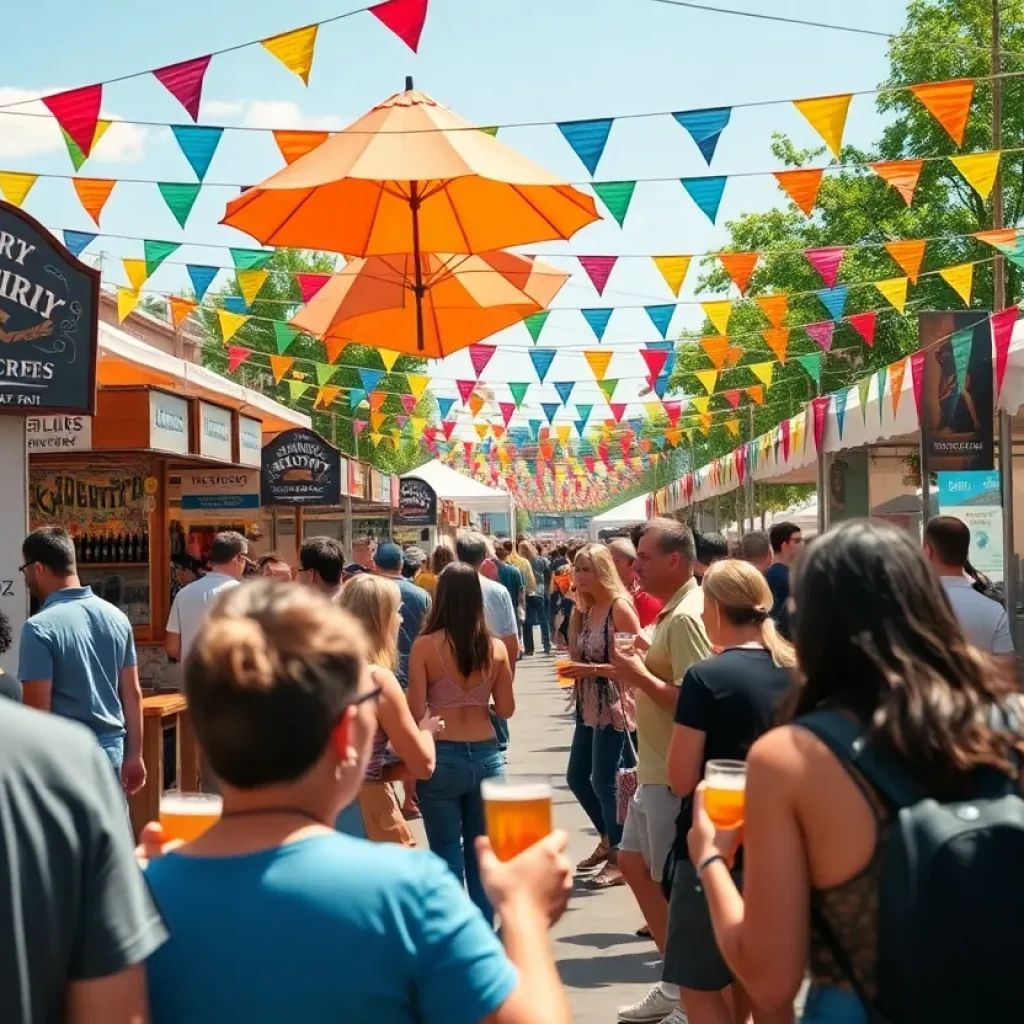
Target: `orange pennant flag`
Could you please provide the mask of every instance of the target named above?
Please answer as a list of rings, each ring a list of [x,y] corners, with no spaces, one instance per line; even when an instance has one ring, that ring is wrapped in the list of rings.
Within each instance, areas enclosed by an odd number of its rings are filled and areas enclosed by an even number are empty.
[[[1001,154],[998,150],[950,157],[950,162],[954,164],[958,171],[984,201],[988,198],[992,191],[999,168]]]
[[[946,131],[957,145],[962,145],[975,86],[974,80],[968,79],[956,80],[921,84],[913,86],[909,89]]]
[[[709,412],[704,414],[701,414],[699,418],[700,428],[705,437],[709,435],[712,424],[712,416]]]
[[[1000,229],[993,229],[974,233],[973,237],[991,246],[996,247],[1014,245],[1016,242],[1017,231],[1013,228],[1004,228]]]
[[[719,253],[718,258],[741,294],[745,293],[759,257],[758,252],[741,252],[739,253]]]
[[[591,350],[587,350],[583,353],[595,377],[599,381],[603,380],[608,369],[614,352]]]
[[[739,425],[738,420],[734,419],[725,421],[724,425],[734,437],[738,437],[739,433]]]
[[[701,344],[716,370],[722,369],[729,355],[730,349],[729,337],[724,336],[706,336],[701,339]]]
[[[274,139],[285,162],[289,165],[319,146],[329,138],[329,133],[325,131],[298,131],[280,130],[273,132]]]
[[[902,394],[903,383],[907,365],[907,359],[903,359],[898,364],[892,364],[889,368],[889,374],[893,414],[894,418],[897,414],[899,405]]]
[[[907,206],[911,206],[922,169],[924,164],[924,160],[904,160],[879,162],[869,164],[873,171],[900,194]]]
[[[763,339],[767,345],[781,363],[785,363],[787,353],[790,330],[787,328],[778,328],[771,330],[766,330],[761,332]]]
[[[838,160],[840,155],[844,130],[850,103],[852,98],[852,94],[845,94],[792,101],[796,107],[823,139]]]
[[[764,404],[764,388],[760,384],[745,388],[745,392],[748,396],[755,404],[762,405]]]
[[[307,86],[312,65],[318,25],[311,25],[293,31],[268,38],[260,41],[267,50],[280,60],[283,65],[297,75]]]
[[[887,242],[884,248],[904,272],[913,284],[917,283],[921,265],[925,251],[926,243],[925,239]]]
[[[388,417],[385,413],[377,411],[371,411],[370,416],[371,431],[378,432]]]
[[[172,324],[175,329],[179,328],[197,306],[197,302],[187,298],[172,296],[168,299],[171,314]]]
[[[85,210],[98,227],[101,213],[116,183],[116,180],[85,178],[75,178],[72,183],[80,202]]]
[[[341,387],[333,385],[326,385],[319,388],[315,402],[314,407],[326,408],[331,405],[340,393]]]
[[[275,383],[280,384],[285,375],[295,362],[295,358],[290,356],[270,355],[269,360]]]
[[[673,294],[678,295],[686,276],[692,257],[685,255],[671,255],[669,256],[656,256],[652,258],[655,265]]]
[[[812,213],[824,174],[824,169],[804,169],[798,170],[773,172],[778,184],[789,196],[798,207],[808,216]]]
[[[773,327],[780,328],[788,309],[788,296],[783,294],[758,297],[755,300],[758,306],[766,316]]]
[[[732,300],[702,302],[701,307],[708,318],[719,333],[723,335],[727,333],[729,320],[733,306]]]

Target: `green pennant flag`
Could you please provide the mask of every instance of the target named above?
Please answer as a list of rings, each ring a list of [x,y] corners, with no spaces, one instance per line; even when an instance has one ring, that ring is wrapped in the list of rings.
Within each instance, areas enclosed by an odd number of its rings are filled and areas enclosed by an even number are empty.
[[[290,394],[290,398],[292,402],[297,402],[303,396],[310,385],[304,382],[290,379],[286,381]]]
[[[236,270],[255,270],[265,268],[275,253],[271,251],[236,248],[230,248],[229,251],[233,261],[233,265]]]
[[[821,353],[811,353],[813,354],[799,355],[795,357],[802,367],[814,381],[817,389],[820,390],[821,382],[821,372],[822,358]]]
[[[201,184],[179,183],[163,183],[158,183],[158,189],[168,207],[181,227],[185,228],[188,217],[199,194],[201,188]]]
[[[81,149],[64,128],[62,126],[61,131],[71,160],[76,172],[80,170],[87,158]]]
[[[881,419],[883,413],[885,392],[888,368],[884,366],[878,370],[876,376],[879,413]]]
[[[858,388],[859,400],[862,411],[862,417],[866,425],[866,409],[869,399],[870,386],[872,377],[866,377],[859,381],[857,386]]]
[[[156,240],[144,240],[144,260],[146,267],[147,277],[151,276],[162,263],[180,247],[180,243],[175,243]]]
[[[520,408],[530,385],[529,383],[510,383],[509,386],[517,409]]]
[[[636,185],[636,181],[615,181],[611,182],[592,182],[592,188],[622,228]]]
[[[318,385],[322,387],[327,384],[337,371],[340,368],[331,364],[316,363],[315,368],[316,376]]]
[[[492,137],[496,137],[500,126],[488,126],[479,128],[481,132]]]
[[[273,321],[273,327],[276,346],[278,354],[284,354],[298,335],[300,331],[287,323],[282,321]]]
[[[605,379],[598,382],[600,388],[609,403],[611,403],[618,383],[618,379]]]
[[[953,355],[957,386],[960,391],[964,390],[965,380],[973,344],[974,328],[972,327],[956,332],[953,336],[950,343]]]
[[[524,321],[533,343],[537,344],[541,333],[551,311],[547,310],[528,316]]]

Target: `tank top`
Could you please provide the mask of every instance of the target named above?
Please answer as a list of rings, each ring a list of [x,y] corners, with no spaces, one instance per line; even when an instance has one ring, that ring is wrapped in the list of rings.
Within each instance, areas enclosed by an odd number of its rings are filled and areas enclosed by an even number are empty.
[[[427,702],[430,709],[437,710],[476,707],[487,708],[496,677],[495,665],[492,660],[491,670],[487,677],[468,690],[461,686],[449,672],[441,647],[436,635],[433,640],[443,673],[441,677],[428,683],[427,692]]]

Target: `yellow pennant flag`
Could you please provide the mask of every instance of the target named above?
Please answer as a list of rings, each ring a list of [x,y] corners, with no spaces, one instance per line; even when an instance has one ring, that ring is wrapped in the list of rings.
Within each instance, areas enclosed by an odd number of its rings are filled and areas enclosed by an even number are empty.
[[[411,374],[407,374],[406,378],[408,382],[410,393],[418,400],[422,397],[430,380],[427,376]]]
[[[946,268],[939,271],[941,277],[961,298],[966,305],[970,306],[972,293],[974,265],[967,263]]]
[[[489,429],[488,424],[474,424],[474,427],[481,441],[485,440]]]
[[[141,259],[132,259],[126,258],[122,260],[123,266],[132,288],[135,292],[139,292],[148,278],[146,261]]]
[[[236,314],[224,309],[218,309],[217,313],[223,341],[226,345],[249,319],[248,315]]]
[[[755,300],[758,306],[768,319],[774,328],[780,329],[788,309],[788,296],[783,294],[758,297]]]
[[[739,433],[739,425],[738,420],[734,419],[725,421],[724,425],[734,437],[738,437]]]
[[[383,434],[379,432],[371,431],[369,435],[370,440],[374,448],[378,448],[385,439]]]
[[[251,306],[256,297],[266,281],[268,276],[268,271],[259,269],[236,270],[236,279],[246,306]]]
[[[948,157],[959,172],[983,200],[987,199],[992,191],[999,168],[1001,154],[999,150]]]
[[[171,314],[172,324],[175,329],[179,328],[197,306],[197,302],[191,299],[176,296],[172,296],[168,299]]]
[[[722,300],[718,301],[701,302],[701,306],[705,314],[719,333],[723,335],[727,334],[729,321],[733,306],[733,300]]]
[[[662,402],[661,401],[652,401],[644,402],[643,405],[649,420],[654,420],[658,418],[663,410]]]
[[[682,439],[683,431],[677,428],[673,428],[665,431],[665,441],[674,447],[679,445]]]
[[[731,350],[730,345],[730,339],[726,336],[717,336],[713,335],[701,338],[701,345],[711,361],[716,370],[721,370],[725,364]]]
[[[583,353],[591,370],[598,381],[602,381],[609,367],[613,354],[612,352],[595,350],[587,350]]]
[[[690,398],[690,402],[697,411],[702,414],[706,414],[709,409],[710,398],[707,396],[695,396]]]
[[[411,416],[409,421],[413,435],[413,436],[418,438],[421,435],[427,424],[427,419],[424,417]]]
[[[674,256],[653,256],[653,261],[668,286],[674,295],[678,295],[686,276],[692,257],[685,255],[676,255]]]
[[[307,86],[312,65],[318,26],[312,25],[262,40],[260,44],[281,61],[284,66],[297,75]]]
[[[558,425],[555,429],[559,442],[565,447],[568,443],[571,429],[572,429],[570,425]]]
[[[884,243],[884,247],[891,257],[901,268],[909,278],[912,283],[917,283],[921,265],[925,251],[926,240],[922,239],[916,240],[907,240]]]
[[[909,359],[902,359],[898,363],[890,365],[889,370],[889,376],[893,414],[894,419],[898,412],[898,409],[902,395],[904,378]]]
[[[0,190],[7,201],[20,209],[28,193],[38,178],[39,175],[17,172],[0,171]]]
[[[276,355],[270,355],[269,360],[275,383],[280,384],[284,376],[295,362],[295,357]]]
[[[140,295],[138,291],[130,288],[117,287],[117,310],[118,322],[121,323],[132,313],[140,300]]]
[[[901,277],[874,282],[876,287],[880,293],[900,314],[904,314],[908,287],[908,278]]]
[[[693,372],[709,395],[713,393],[719,375],[717,370],[699,370]]]
[[[710,413],[704,413],[699,417],[700,429],[705,436],[709,435],[712,424],[712,417]]]
[[[819,134],[836,157],[840,157],[843,136],[850,103],[852,98],[852,94],[844,94],[793,101],[795,106]]]
[[[750,370],[766,387],[770,387],[772,382],[774,363],[770,362],[762,362],[764,363],[749,364],[746,368]]]
[[[389,374],[393,369],[401,353],[384,349],[379,349],[378,351],[386,370]]]

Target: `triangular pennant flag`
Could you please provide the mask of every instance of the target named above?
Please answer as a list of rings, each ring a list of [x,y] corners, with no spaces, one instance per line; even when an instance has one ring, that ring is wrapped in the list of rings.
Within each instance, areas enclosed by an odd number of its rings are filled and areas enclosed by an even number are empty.
[[[660,304],[658,305],[649,305],[644,307],[645,310],[662,339],[666,339],[669,329],[672,317],[675,311],[675,305],[671,304]]]
[[[533,343],[537,344],[544,326],[550,314],[551,311],[545,310],[538,313],[533,314],[525,318],[524,322]]]
[[[233,262],[233,267],[237,270],[264,269],[274,256],[274,251],[255,249],[230,248],[229,252]]]
[[[96,131],[102,100],[102,83],[43,97],[42,102],[53,115],[60,126],[76,144],[85,156],[89,156],[96,137]]]
[[[279,150],[287,165],[291,165],[298,159],[315,149],[329,138],[329,133],[325,131],[305,131],[279,130],[272,133]]]
[[[284,354],[295,339],[299,333],[297,329],[286,323],[279,321],[273,321],[273,330],[275,341],[275,346],[278,354]]]
[[[908,286],[908,277],[901,277],[874,282],[876,287],[881,295],[902,315],[905,310]]]
[[[780,328],[788,309],[788,296],[783,294],[758,297],[755,300],[758,306],[769,320],[773,327]]]
[[[733,437],[738,437],[739,433],[739,424],[737,419],[731,419],[724,422],[723,424]]]
[[[548,420],[549,424],[553,424],[554,418],[561,407],[559,403],[548,403],[541,403],[541,407],[545,415]]]
[[[211,60],[211,54],[157,69],[152,72],[154,76],[178,101],[194,121],[198,121],[204,77]]]
[[[832,320],[823,322],[813,323],[804,325],[805,331],[819,346],[825,353],[831,350],[833,335],[835,324]]]
[[[799,355],[794,357],[815,383],[816,387],[820,389],[822,357],[821,353],[815,353],[811,354]]]
[[[774,363],[770,362],[762,362],[764,363],[748,364],[746,368],[750,370],[766,387],[770,387],[772,382]]]
[[[391,373],[401,355],[401,353],[385,349],[378,349],[377,353],[380,358],[386,372]]]
[[[338,386],[321,386],[318,390],[314,406],[325,409],[330,406],[341,392],[342,388]]]
[[[327,274],[313,273],[296,273],[294,276],[299,288],[303,303],[308,303],[324,286],[327,282],[331,280],[331,275]]]
[[[499,410],[503,418],[505,426],[507,427],[516,410],[516,407],[514,403],[499,402],[498,404]]]
[[[680,179],[682,185],[698,207],[714,225],[716,220],[722,199],[727,180],[724,175],[714,177],[688,178]]]
[[[741,393],[739,389],[730,389],[723,392],[723,396],[734,410],[738,408],[741,397]]]
[[[831,288],[835,285],[836,278],[846,250],[840,247],[830,247],[828,248],[810,249],[804,251],[805,257],[821,278],[826,287]]]
[[[591,370],[598,381],[603,380],[610,364],[613,354],[613,352],[587,350],[583,353]]]
[[[581,404],[577,403],[575,407],[579,418],[585,423],[589,420],[593,408],[593,404]]]
[[[123,267],[131,285],[132,290],[139,292],[145,283],[149,276],[145,260],[126,258],[122,260]]]
[[[858,382],[858,398],[862,413],[862,420],[866,426],[866,421],[867,407],[869,400],[870,385],[873,377],[868,376]]]
[[[820,290],[815,293],[821,301],[834,321],[842,319],[848,295],[848,287],[840,285],[826,290]]]
[[[530,384],[522,382],[513,382],[508,385],[512,394],[515,405],[517,409],[521,408]]]
[[[251,355],[253,350],[240,346],[228,346],[228,373],[234,373],[243,362]]]
[[[609,400],[609,407],[616,423],[621,423],[627,407],[625,403],[614,403]]]
[[[732,109],[727,107],[688,111],[674,112],[673,117],[691,136],[707,163],[711,165],[721,133],[729,123]]]
[[[678,295],[686,276],[692,257],[684,255],[676,255],[674,256],[656,256],[652,257],[654,263],[673,295]]]
[[[738,253],[719,253],[718,258],[722,265],[741,294],[745,294],[751,277],[759,258],[759,252],[740,252]]]
[[[909,357],[912,381],[912,387],[916,411],[920,421],[921,405],[923,393],[925,352],[919,351],[914,353]]]
[[[814,398],[811,403],[813,422],[813,434],[816,450],[820,455],[823,451],[822,445],[826,423],[826,414],[830,400],[828,396]]]
[[[942,278],[960,297],[966,305],[970,306],[973,282],[974,264],[967,263],[941,269],[938,273]]]
[[[907,366],[907,360],[903,359],[896,363],[890,365],[889,369],[890,383],[893,417],[895,418],[898,412],[898,408],[902,395],[903,383]]]
[[[956,167],[959,172],[983,200],[987,200],[991,193],[998,173],[1001,155],[999,151],[990,151],[949,157],[950,161]]]
[[[209,168],[222,136],[224,129],[219,127],[171,125],[171,129],[182,152],[199,180],[203,180]]]
[[[702,415],[707,415],[710,403],[710,397],[706,395],[703,396],[695,396],[691,397],[690,401],[694,408]]]
[[[718,379],[719,374],[717,370],[698,370],[693,373],[709,395],[713,393]]]
[[[745,389],[745,392],[748,396],[756,405],[764,405],[764,388],[760,385],[755,385]]]
[[[289,391],[289,398],[292,403],[297,403],[304,395],[310,386],[309,384],[298,380],[290,379],[286,381]]]
[[[477,128],[482,133],[490,136],[496,139],[500,126],[495,126],[490,126]]]
[[[907,206],[911,206],[922,169],[924,164],[924,160],[879,161],[869,165],[873,171],[900,194]]]
[[[562,122],[557,124],[558,129],[584,165],[591,176],[595,173],[609,135],[613,119],[599,119]]]
[[[1015,248],[1017,244],[1017,230],[1013,228],[1001,228],[975,232],[973,237],[1002,251],[1007,247]]]
[[[636,185],[636,181],[594,182],[591,187],[618,223],[622,228]]]
[[[882,403],[885,392],[888,367],[881,367],[876,376],[878,401],[879,405],[879,415],[882,416]]]
[[[610,319],[613,310],[610,308],[593,308],[589,309],[582,309],[581,312],[584,318],[593,331],[598,342],[602,340]]]
[[[795,106],[803,115],[838,159],[841,154],[842,140],[849,107],[852,97],[851,93],[793,101]]]
[[[918,278],[926,247],[926,239],[908,240],[883,243],[884,247],[891,257],[902,269],[912,283],[917,284]]]
[[[553,385],[563,405],[567,404],[575,384],[574,380],[567,382],[554,382]]]
[[[655,378],[660,375],[668,358],[668,353],[664,351],[645,349],[639,353],[646,363],[650,377]]]
[[[322,363],[315,363],[315,372],[318,385],[324,387],[338,371],[339,367],[334,365]]]
[[[251,313],[251,308],[242,297],[227,295],[223,297],[223,307],[233,313],[241,315],[247,315]]]
[[[251,306],[256,297],[266,281],[268,276],[268,270],[238,270],[236,274],[237,283],[247,306]]]
[[[261,40],[261,44],[287,68],[294,73],[308,86],[317,35],[318,25],[312,25]]]
[[[711,361],[716,370],[721,370],[724,366],[730,351],[730,339],[726,336],[706,336],[701,338],[701,345]]]
[[[496,351],[496,346],[483,344],[474,344],[469,347],[469,352],[471,364],[478,379]]]
[[[369,12],[388,28],[414,52],[417,52],[428,8],[428,0],[385,0],[385,2],[377,4],[368,8]]]
[[[87,158],[80,148],[63,127],[60,130],[76,173],[81,169]],[[98,119],[94,134],[92,147],[93,151],[112,123],[109,119]]]
[[[28,193],[37,180],[39,175],[19,172],[0,171],[0,190],[7,202],[19,208],[21,207]]]
[[[354,419],[352,423],[354,433],[357,437],[362,435],[368,425],[368,421],[360,419]]]
[[[180,226],[184,228],[189,215],[201,189],[200,184],[176,183],[158,183],[158,189],[165,202]]]
[[[617,260],[617,256],[579,256],[577,258],[600,296],[604,290],[611,272]]]
[[[455,400],[451,398],[447,398],[437,397],[437,402],[439,409],[439,413],[442,419],[445,419],[455,404]],[[451,430],[446,432],[446,439],[450,439]]]
[[[873,311],[864,313],[847,316],[847,321],[861,336],[869,347],[873,346],[875,337],[876,321],[876,313]]]
[[[212,266],[187,264],[186,269],[193,287],[197,301],[201,302],[217,274],[220,268]]]
[[[950,341],[950,345],[953,354],[955,374],[958,388],[962,392],[965,388],[966,377],[973,344],[974,328],[970,327],[957,332],[953,336]]]
[[[168,300],[171,316],[172,326],[177,330],[187,318],[197,307],[197,303],[191,299],[175,296],[170,296]]]
[[[360,368],[358,371],[362,387],[365,391],[370,392],[376,390],[377,386],[384,377],[384,372],[373,369]]]
[[[535,348],[528,353],[539,380],[543,383],[557,353],[555,349],[547,349]]]
[[[80,256],[82,252],[88,245],[98,237],[95,233],[75,231],[65,229],[63,232],[63,238],[65,246],[76,258]]]
[[[972,78],[914,85],[909,88],[912,93],[947,132],[958,146],[962,144],[974,91],[975,84]]]
[[[1008,363],[1008,356],[1013,330],[1019,314],[1019,307],[1013,306],[992,315],[991,320],[993,343],[995,354],[995,376],[996,396],[1000,395]]]
[[[787,353],[790,330],[789,328],[777,328],[770,330],[765,330],[761,332],[762,337],[769,348],[776,356],[780,363],[785,363]]]
[[[226,345],[249,319],[248,316],[236,314],[223,309],[218,309],[217,314],[223,341]]]
[[[141,297],[139,291],[129,288],[117,287],[117,310],[118,322],[121,323],[131,314],[137,305]]]
[[[802,212],[810,216],[815,205],[824,173],[824,169],[803,169],[797,170],[773,172],[777,182]]]
[[[80,202],[93,221],[99,226],[101,213],[117,181],[108,179],[74,178],[72,183]]]
[[[677,425],[681,414],[682,403],[678,401],[664,403],[664,410],[669,421],[674,428]]]
[[[733,300],[701,302],[702,309],[717,331],[723,335],[727,334],[729,321],[733,307]]]
[[[619,380],[604,379],[599,382],[599,387],[605,396],[606,400],[611,403],[615,391]]]
[[[144,240],[144,259],[147,277],[152,275],[167,258],[180,248],[180,243],[176,243],[157,240]]]
[[[471,415],[475,417],[479,414],[483,407],[484,403],[484,399],[479,395],[475,393],[470,393],[468,400],[468,405]]]

